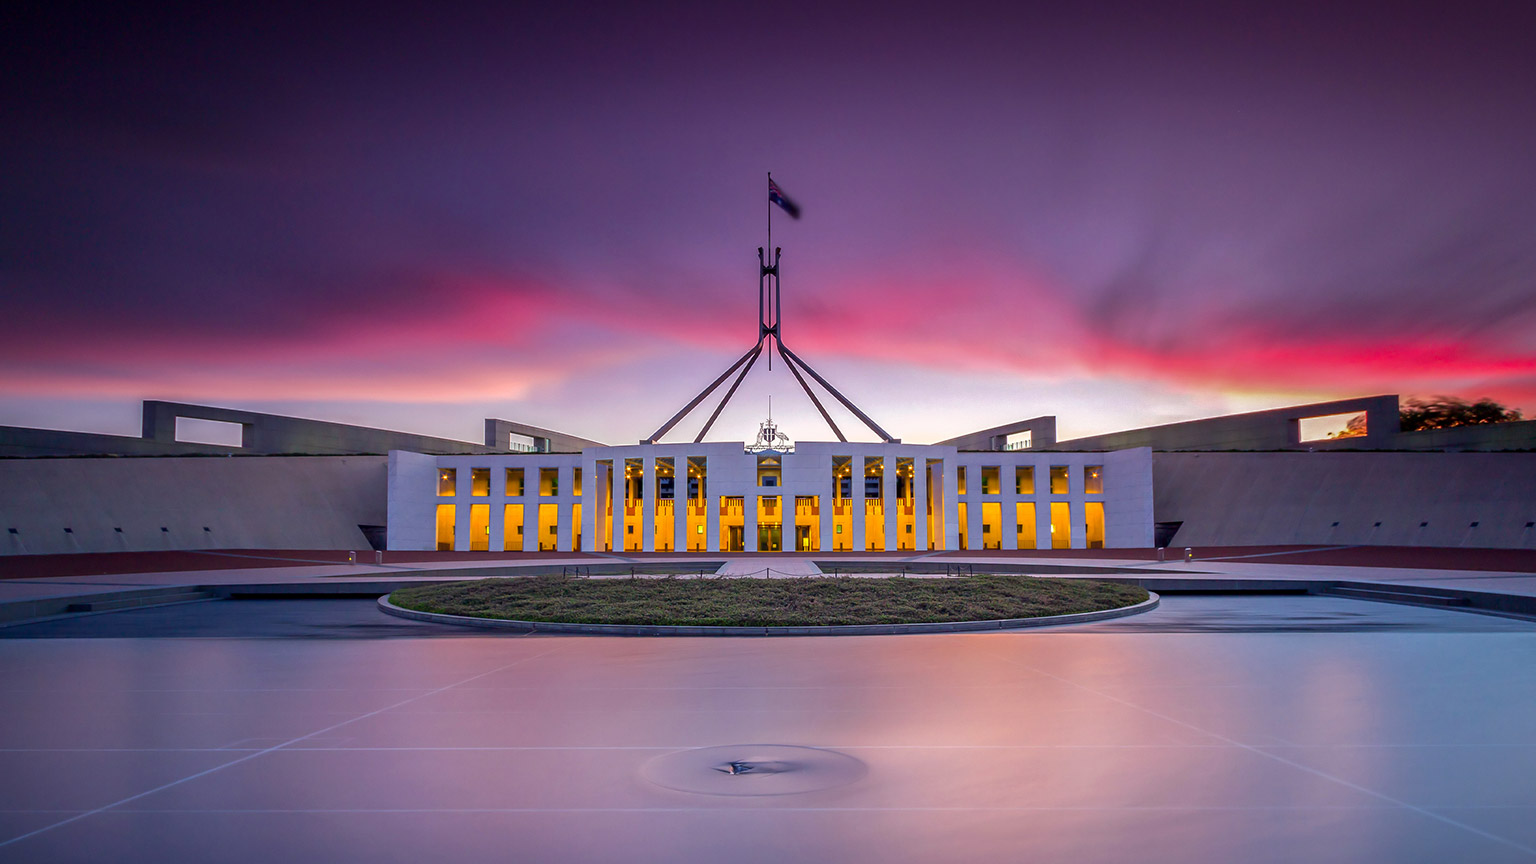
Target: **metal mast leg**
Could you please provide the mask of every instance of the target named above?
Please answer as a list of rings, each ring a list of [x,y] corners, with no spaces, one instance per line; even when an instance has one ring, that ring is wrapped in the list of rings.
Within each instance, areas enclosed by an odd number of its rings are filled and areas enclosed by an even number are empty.
[[[789,369],[840,442],[846,442],[847,440],[794,364],[785,356],[785,364]],[[777,345],[779,353],[783,356],[784,349],[781,341]]]
[[[729,401],[761,352],[761,343],[750,352],[746,365],[728,390],[695,439],[694,443],[701,442],[725,406]]]
[[[883,440],[888,443],[898,443],[895,439],[887,433],[806,363],[780,341],[779,347],[787,361],[794,365],[798,365]]]
[[[715,390],[718,386],[744,363],[755,356],[761,349],[761,338],[758,343],[733,364],[683,408],[647,439],[639,442],[643,444],[653,444],[664,435],[684,417]]]

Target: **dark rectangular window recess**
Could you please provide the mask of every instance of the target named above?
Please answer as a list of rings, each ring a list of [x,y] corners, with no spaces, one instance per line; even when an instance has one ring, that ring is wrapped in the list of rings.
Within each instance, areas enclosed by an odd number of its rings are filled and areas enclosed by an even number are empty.
[[[168,533],[168,527],[161,526],[160,530],[164,533]]]
[[[20,534],[17,528],[12,527],[8,529],[9,533],[14,535],[15,534]]]
[[[1427,527],[1429,523],[1426,521],[1422,521],[1419,526],[1421,528]]]
[[[68,527],[64,527],[66,528],[63,528],[64,533],[68,534],[72,534],[73,533],[72,528]]]
[[[1376,521],[1378,522],[1375,522],[1373,527],[1377,528],[1381,527],[1383,523],[1380,521]]]
[[[120,527],[115,527],[114,529],[115,533],[119,533],[119,534],[123,533],[123,529]]]
[[[203,526],[202,531],[211,533],[211,529],[207,526]]]
[[[1478,527],[1480,523],[1478,521],[1474,521],[1470,523],[1470,528],[1474,528]]]
[[[1341,524],[1339,523],[1341,522],[1335,521],[1331,523],[1331,527],[1337,527]]]
[[[1530,528],[1536,527],[1536,521],[1529,521],[1525,524],[1525,528],[1529,529]],[[14,529],[12,529],[12,530],[14,534]]]

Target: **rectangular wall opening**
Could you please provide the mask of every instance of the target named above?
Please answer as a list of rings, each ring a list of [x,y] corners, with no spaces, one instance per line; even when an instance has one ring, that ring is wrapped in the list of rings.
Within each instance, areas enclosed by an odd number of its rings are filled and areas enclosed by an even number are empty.
[[[490,519],[490,506],[486,504],[472,504],[470,508],[469,543],[470,551],[489,551]]]
[[[436,511],[436,551],[453,551],[455,542],[456,512],[456,505],[449,504],[439,504]]]
[[[1104,508],[1103,502],[1086,502],[1085,509],[1086,518],[1085,531],[1086,547],[1092,549],[1104,549],[1105,531]]]
[[[985,502],[981,504],[982,524],[982,535],[981,539],[982,549],[1002,549],[1001,502]]]
[[[1307,442],[1346,439],[1367,436],[1367,412],[1360,411],[1303,418],[1298,419],[1300,442]]]
[[[915,461],[913,457],[898,457],[896,465],[896,513],[897,549],[904,551],[915,551],[915,526],[916,522],[915,507]]]
[[[490,468],[471,468],[471,496],[484,497],[490,495]]]
[[[833,480],[834,488],[833,511],[833,551],[851,551],[853,541],[852,456],[833,456]]]
[[[1030,502],[1016,504],[1016,549],[1034,549],[1037,545],[1036,514],[1035,503]]]
[[[560,495],[559,484],[559,468],[540,468],[540,497],[554,497]]]
[[[1050,495],[1064,495],[1069,493],[1069,468],[1065,466],[1051,466],[1050,471]]]
[[[503,547],[504,551],[522,551],[524,547],[524,506],[520,504],[510,504],[504,506],[504,536]]]
[[[1051,549],[1064,549],[1071,548],[1071,534],[1069,505],[1064,502],[1052,502],[1050,506]]]
[[[781,498],[777,496],[759,496],[757,514],[757,552],[782,552],[782,528],[783,514],[780,504]]]
[[[957,504],[958,538],[958,550],[966,550],[969,548],[969,528],[967,508],[967,503],[962,501]]]
[[[689,551],[707,551],[707,528],[708,516],[707,495],[706,456],[687,457],[688,470],[686,531]]]
[[[625,551],[643,551],[644,494],[643,459],[637,458],[626,458],[623,481],[624,497],[622,515],[623,547]]]
[[[537,452],[538,448],[536,439],[534,437],[514,432],[510,432],[508,438],[508,450],[515,452],[522,452],[526,453]]]
[[[505,472],[505,497],[522,497],[524,493],[524,468],[507,468]]]
[[[175,417],[174,441],[181,443],[193,443],[232,447],[242,447],[244,426],[240,423],[185,417]]]
[[[776,456],[759,456],[757,470],[757,485],[765,487],[779,487],[782,483],[782,463],[780,458]]]
[[[1015,469],[1015,490],[1017,495],[1035,495],[1034,467],[1030,466],[1022,466]]]
[[[558,519],[559,507],[555,504],[540,504],[538,513],[539,522],[538,529],[539,551],[555,551],[558,546]]]
[[[570,549],[572,551],[580,551],[582,547],[582,505],[578,503],[571,504],[571,525],[572,543]]]
[[[674,459],[669,457],[655,459],[656,487],[653,520],[653,549],[658,552],[674,550],[676,522],[675,517],[674,495],[676,489]]]
[[[1103,494],[1104,489],[1103,482],[1103,466],[1089,465],[1084,468],[1084,490],[1086,494]]]
[[[865,529],[866,551],[885,550],[885,527],[886,513],[883,496],[885,485],[883,457],[864,457]]]
[[[943,478],[943,462],[939,460],[928,460],[926,466],[926,515],[927,549],[932,550],[943,550],[945,546],[945,526]]]
[[[597,509],[594,513],[595,530],[598,534],[594,539],[594,548],[598,551],[612,551],[612,544],[614,473],[612,460],[598,460],[595,464],[597,491]]]
[[[1000,466],[982,466],[981,471],[981,493],[985,495],[995,495],[1000,494]]]
[[[744,552],[744,496],[722,496],[720,500],[719,515],[719,549],[723,552]]]
[[[451,497],[456,495],[456,469],[448,468],[438,469],[437,496],[442,497]]]
[[[796,538],[795,549],[799,551],[821,551],[819,496],[796,496],[795,501],[795,532]]]
[[[1010,451],[1028,449],[1032,447],[1032,430],[1022,430],[1022,431],[1011,433],[1006,436],[1004,449]]]

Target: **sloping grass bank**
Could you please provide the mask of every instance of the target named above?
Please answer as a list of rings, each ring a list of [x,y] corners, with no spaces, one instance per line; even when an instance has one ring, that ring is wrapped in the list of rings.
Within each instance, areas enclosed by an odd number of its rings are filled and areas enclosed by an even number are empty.
[[[554,576],[474,580],[403,589],[392,593],[389,601],[404,608],[435,613],[541,622],[682,626],[808,626],[954,622],[1036,617],[1107,610],[1144,602],[1150,595],[1141,587],[1088,580],[1039,578],[1018,574],[986,574],[960,578],[635,578],[589,579]]]

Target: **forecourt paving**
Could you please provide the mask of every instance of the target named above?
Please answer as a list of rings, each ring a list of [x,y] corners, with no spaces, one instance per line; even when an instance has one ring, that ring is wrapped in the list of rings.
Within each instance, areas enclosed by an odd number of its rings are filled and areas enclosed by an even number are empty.
[[[1536,858],[1536,622],[1327,596],[1169,596],[1159,609],[1132,618],[1032,631],[907,636],[717,640],[484,634],[386,617],[367,600],[216,601],[70,617],[0,631],[0,861],[683,862],[1030,860],[1048,862],[1530,861]],[[860,769],[786,794],[733,794],[739,776],[669,777],[658,769],[705,747],[748,756],[761,744],[830,753]]]

